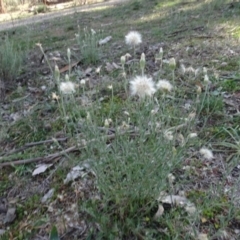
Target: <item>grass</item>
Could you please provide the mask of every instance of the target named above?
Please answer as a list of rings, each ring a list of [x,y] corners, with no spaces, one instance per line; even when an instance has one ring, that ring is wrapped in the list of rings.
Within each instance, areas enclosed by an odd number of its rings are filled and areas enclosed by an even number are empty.
[[[9,40],[8,37],[7,37],[1,46],[0,51],[0,74],[1,78],[5,84],[6,89],[7,88],[12,88],[11,84],[14,84],[14,80],[18,75],[20,71],[23,59],[23,54],[21,50],[20,51],[20,46],[15,46],[13,41]]]
[[[45,28],[41,28],[41,24],[36,24],[34,28],[17,28],[8,32],[8,41],[14,44],[18,43],[26,52],[25,64],[13,79],[26,79],[20,83],[21,87],[7,92],[1,117],[1,126],[0,163],[46,156],[63,151],[63,154],[49,160],[53,165],[43,173],[36,176],[31,175],[37,163],[4,166],[1,178],[3,183],[0,188],[1,195],[13,203],[17,211],[17,217],[1,238],[30,239],[38,234],[47,238],[55,225],[61,239],[74,239],[74,234],[83,239],[200,239],[201,234],[206,234],[209,239],[220,239],[224,233],[238,240],[239,236],[236,230],[240,224],[238,173],[233,173],[237,168],[237,160],[239,156],[238,103],[239,40],[233,30],[239,8],[231,8],[230,1],[178,1],[154,0],[148,1],[136,0],[111,8],[105,8],[59,18],[48,22]],[[131,96],[129,85],[136,75],[141,75],[139,61],[143,51],[146,56],[145,74],[152,77],[155,83],[160,79],[167,79],[173,86],[173,91],[165,92],[158,91],[150,98],[142,99],[137,96]],[[136,48],[136,59],[127,60],[124,69],[127,81],[127,88],[121,66],[120,57],[128,52],[133,56],[133,50],[124,44],[124,37],[131,29],[139,31],[143,38],[143,43]],[[99,55],[94,35],[87,31],[88,40],[82,38],[77,42],[75,36],[78,32],[78,22],[85,28],[101,32],[101,37],[112,36],[112,40],[102,46]],[[186,204],[172,204],[163,200],[163,195],[182,197],[191,203],[194,208],[192,213],[188,212]],[[160,47],[163,47],[163,59],[168,60],[173,57],[177,60],[174,76],[166,61],[161,65],[154,62]],[[67,65],[78,61],[78,65],[60,74],[59,79],[54,78],[48,68],[58,64],[60,70]],[[74,166],[80,166],[80,177],[64,185],[64,179]],[[75,92],[64,95],[59,89],[60,83],[70,81],[75,85]],[[213,150],[214,159],[202,156],[199,151],[203,146]],[[51,188],[55,189],[54,195],[45,203],[41,203],[41,199]],[[36,43],[41,43],[48,61],[40,62],[42,54]],[[192,66],[195,71],[182,73],[180,63],[187,68]],[[203,66],[208,69],[207,74],[211,83],[204,82]],[[83,41],[91,42],[89,51],[83,48]],[[163,206],[164,212],[158,218],[155,213]],[[197,138],[190,138],[190,133],[197,133]],[[67,53],[68,47],[72,53],[70,59]],[[24,36],[28,36],[29,43],[25,43]],[[34,142],[34,146],[25,145]],[[0,32],[2,38],[6,34]],[[107,68],[107,63],[113,67]],[[101,71],[96,71],[101,65]],[[67,151],[74,146],[73,151]],[[15,118],[19,113],[20,119]]]

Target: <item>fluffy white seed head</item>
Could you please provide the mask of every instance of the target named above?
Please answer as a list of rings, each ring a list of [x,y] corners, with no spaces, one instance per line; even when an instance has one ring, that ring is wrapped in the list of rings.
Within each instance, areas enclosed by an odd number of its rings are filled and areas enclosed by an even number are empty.
[[[199,152],[200,152],[200,153],[205,159],[210,160],[214,158],[212,151],[204,147],[202,148],[201,148]]]
[[[141,98],[143,98],[147,96],[149,97],[153,95],[156,91],[154,82],[153,82],[152,78],[148,78],[147,76],[137,76],[131,81],[130,82],[130,89],[131,95],[137,95]]]
[[[71,94],[75,92],[75,87],[74,83],[73,83],[69,81],[65,82],[61,82],[60,85],[60,92],[64,94]]]
[[[164,80],[159,80],[157,84],[156,83],[156,88],[159,90],[166,92],[171,92],[173,88],[172,84],[167,80],[166,80],[162,79]]]
[[[142,43],[142,37],[140,33],[136,31],[130,31],[125,37],[125,41],[127,45],[134,46],[136,46]]]

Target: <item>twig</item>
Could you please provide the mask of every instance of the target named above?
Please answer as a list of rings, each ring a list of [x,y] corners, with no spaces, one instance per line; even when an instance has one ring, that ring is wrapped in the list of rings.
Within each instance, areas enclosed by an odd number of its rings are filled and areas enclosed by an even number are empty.
[[[132,131],[126,131],[124,132],[120,132],[116,134],[112,134],[104,136],[90,140],[85,143],[80,145],[76,145],[61,151],[57,153],[51,154],[47,156],[43,157],[32,158],[28,159],[12,161],[8,162],[3,162],[5,163],[0,164],[0,168],[4,167],[9,166],[19,165],[29,163],[38,162],[42,161],[43,162],[47,162],[51,161],[56,158],[71,152],[75,151],[79,151],[79,150],[84,148],[90,143],[97,141],[106,140],[110,140],[115,138],[116,136],[121,135],[128,133],[130,133],[132,137],[138,134]]]
[[[214,35],[216,36],[208,35],[192,35],[189,37],[202,39],[206,38],[210,38],[208,39],[213,38],[223,38],[225,37],[220,35],[218,36]]]
[[[1,167],[10,166],[19,165],[28,163],[39,162],[39,161],[46,162],[50,161],[67,153],[72,152],[76,150],[77,150],[77,146],[73,146],[60,152],[48,155],[49,156],[33,158],[21,160],[12,161],[8,162],[3,162],[5,163],[0,164],[0,169]]]
[[[192,28],[188,29],[190,28],[181,29],[176,31],[169,34],[167,35],[170,37],[172,37],[180,33],[185,32],[191,30],[195,30],[204,29],[204,26],[197,26],[199,27]]]
[[[36,142],[28,143],[21,147],[17,149],[0,154],[0,156],[8,156],[15,153],[22,151],[23,151],[28,148],[31,147],[47,143],[51,143],[56,141],[60,142],[61,141],[66,141],[67,139],[67,137],[64,138],[50,139],[42,141]]]

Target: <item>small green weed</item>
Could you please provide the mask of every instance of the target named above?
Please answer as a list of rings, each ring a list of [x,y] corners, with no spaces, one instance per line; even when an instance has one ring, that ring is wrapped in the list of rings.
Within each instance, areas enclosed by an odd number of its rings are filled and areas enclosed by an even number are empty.
[[[219,143],[215,144],[218,146],[221,146],[225,148],[224,151],[227,152],[226,148],[228,149],[229,153],[227,159],[227,161],[230,161],[231,159],[238,160],[240,155],[240,133],[239,126],[235,128],[228,128],[230,129],[224,128],[223,130],[227,133],[231,140],[227,141],[223,141]]]
[[[233,80],[235,79],[231,80],[230,79],[228,80],[223,81],[221,85],[223,89],[223,91],[227,91],[231,93],[236,91],[240,90],[240,87],[237,81]]]
[[[216,96],[212,94],[210,94],[207,96],[203,94],[202,96],[201,105],[198,107],[201,107],[201,114],[207,116],[216,114],[220,114],[223,113],[224,107],[223,99],[222,96]]]
[[[48,131],[45,129],[44,124],[43,122],[38,120],[36,115],[35,117],[31,118],[30,117],[28,122],[27,123],[26,119],[21,119],[19,120],[10,128],[8,133],[9,137],[9,138],[14,139],[16,144],[23,145],[26,143],[38,141],[43,140],[45,139]]]

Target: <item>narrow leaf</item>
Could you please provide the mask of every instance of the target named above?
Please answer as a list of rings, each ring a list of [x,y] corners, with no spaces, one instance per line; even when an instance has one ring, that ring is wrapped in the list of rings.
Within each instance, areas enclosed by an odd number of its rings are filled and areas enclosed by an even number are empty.
[[[54,225],[51,230],[50,237],[49,235],[49,240],[60,240],[59,235],[58,237],[58,232],[56,226]]]

